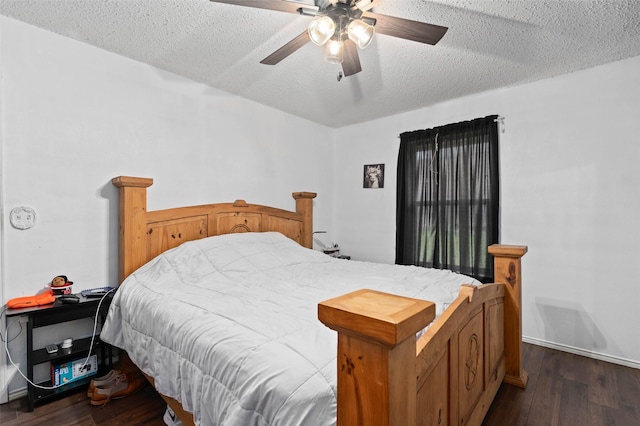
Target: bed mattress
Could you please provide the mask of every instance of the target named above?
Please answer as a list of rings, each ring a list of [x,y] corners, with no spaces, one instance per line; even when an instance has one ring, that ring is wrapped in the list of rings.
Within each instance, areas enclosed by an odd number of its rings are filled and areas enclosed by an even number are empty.
[[[118,289],[101,334],[103,340],[126,351],[133,362],[147,374],[153,377],[158,391],[179,401],[199,425],[334,425],[336,420],[336,360],[337,334],[323,325],[317,318],[317,303],[359,289],[365,288],[434,301],[437,315],[456,298],[461,284],[480,284],[472,278],[448,271],[406,266],[379,264],[332,258],[318,251],[307,249],[278,233],[243,233],[211,237],[186,243],[162,254],[130,275]]]

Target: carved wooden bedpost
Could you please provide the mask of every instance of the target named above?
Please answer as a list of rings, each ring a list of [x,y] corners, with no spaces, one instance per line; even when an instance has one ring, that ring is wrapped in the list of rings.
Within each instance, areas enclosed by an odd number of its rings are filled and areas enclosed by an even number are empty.
[[[308,192],[297,192],[292,194],[293,198],[296,199],[296,212],[303,215],[303,225],[301,241],[301,245],[308,248],[313,248],[313,200],[317,195],[316,193]]]
[[[153,184],[153,179],[122,176],[112,178],[112,184],[119,188],[119,256],[118,272],[120,284],[130,274],[146,262],[146,212],[147,207],[146,188]]]
[[[522,366],[522,288],[521,259],[528,250],[528,246],[522,246],[495,244],[488,247],[488,252],[494,256],[494,282],[506,284],[507,294],[505,298],[504,327],[505,360],[506,368],[506,375],[503,382],[525,388],[528,380],[528,375]]]
[[[388,294],[365,289],[322,302],[318,306],[318,318],[328,327],[338,331],[338,346],[337,359],[338,403],[337,426],[358,426],[416,426],[416,333],[432,321],[435,316],[435,305],[431,302]]]

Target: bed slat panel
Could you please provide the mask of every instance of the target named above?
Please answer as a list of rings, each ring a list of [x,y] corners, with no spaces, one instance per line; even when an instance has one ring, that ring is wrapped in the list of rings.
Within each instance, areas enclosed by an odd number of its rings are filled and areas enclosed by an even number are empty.
[[[503,299],[499,299],[496,303],[488,304],[487,315],[487,329],[489,334],[487,338],[488,365],[487,378],[496,377],[501,363],[504,364],[504,303]]]
[[[425,377],[422,387],[418,390],[417,397],[417,413],[418,425],[423,426],[445,426],[451,424],[449,416],[449,408],[450,404],[448,388],[449,388],[450,352],[447,344],[447,350],[442,352],[440,357],[435,363],[434,367],[429,375]]]
[[[194,217],[184,218],[168,221],[149,223],[147,226],[147,255],[150,260],[165,251],[176,247],[184,242],[204,238],[208,235],[207,230],[207,216],[196,216]]]
[[[284,218],[276,216],[269,216],[268,219],[268,230],[271,231],[279,232],[302,245],[302,226],[303,226],[301,221]]]
[[[233,233],[250,232],[262,232],[262,214],[258,213],[234,212],[228,213],[218,213],[216,216],[216,235]]]
[[[485,357],[484,348],[484,318],[482,305],[472,315],[467,324],[462,327],[458,335],[458,363],[457,370],[459,374],[457,386],[458,392],[458,399],[460,418],[460,424],[465,425],[467,420],[471,415],[484,390]]]

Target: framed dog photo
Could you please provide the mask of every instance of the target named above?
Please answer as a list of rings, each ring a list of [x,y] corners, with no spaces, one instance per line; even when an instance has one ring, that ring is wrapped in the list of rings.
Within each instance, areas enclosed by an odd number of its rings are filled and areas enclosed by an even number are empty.
[[[384,188],[384,164],[375,164],[371,165],[364,165],[363,188],[370,188],[375,189],[380,188]]]

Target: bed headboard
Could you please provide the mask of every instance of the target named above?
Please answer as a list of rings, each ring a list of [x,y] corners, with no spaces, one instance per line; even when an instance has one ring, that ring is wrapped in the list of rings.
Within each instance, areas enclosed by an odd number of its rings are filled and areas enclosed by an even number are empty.
[[[172,208],[163,210],[147,211],[147,188],[153,184],[153,179],[136,177],[119,176],[112,179],[112,183],[119,189],[119,279],[120,283],[135,270],[159,254],[188,241],[216,235],[240,232],[261,232],[274,231],[282,233],[305,247],[312,248],[313,218],[313,203],[316,193],[306,192],[298,192],[291,194],[296,201],[296,212],[271,207],[247,203],[243,200],[237,200],[232,203],[224,203]]]

